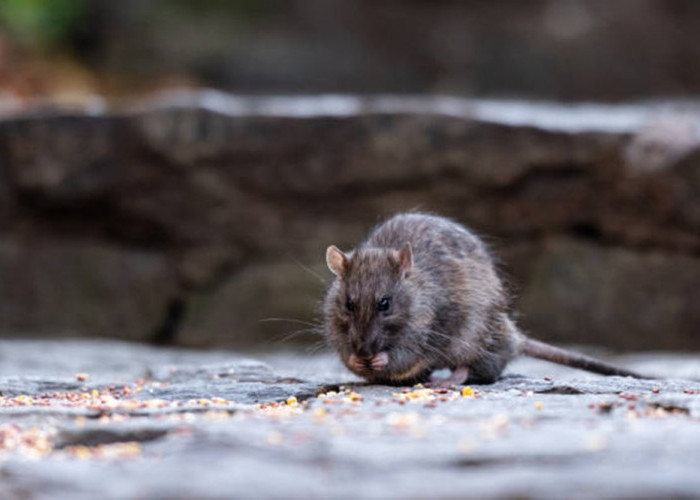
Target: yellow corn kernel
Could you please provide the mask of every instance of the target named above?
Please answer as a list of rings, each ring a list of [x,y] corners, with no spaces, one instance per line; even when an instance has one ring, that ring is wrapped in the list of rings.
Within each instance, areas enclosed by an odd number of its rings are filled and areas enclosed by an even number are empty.
[[[76,458],[83,460],[90,458],[92,454],[90,448],[80,445],[70,448],[70,453]]]

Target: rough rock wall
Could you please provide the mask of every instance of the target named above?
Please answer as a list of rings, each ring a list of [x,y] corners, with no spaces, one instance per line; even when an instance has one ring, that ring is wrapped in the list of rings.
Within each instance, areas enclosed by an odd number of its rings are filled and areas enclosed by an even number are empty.
[[[598,343],[614,348],[700,348],[700,147],[700,108],[696,104],[573,106],[440,98],[356,98],[352,97],[240,98],[207,92],[173,95],[103,112],[33,112],[0,121],[0,323],[4,334],[78,334],[165,341],[194,346],[274,345],[312,321],[328,275],[322,259],[329,242],[349,249],[380,219],[398,211],[416,209],[438,212],[466,223],[487,236],[516,290],[521,325],[540,338],[564,342]]]

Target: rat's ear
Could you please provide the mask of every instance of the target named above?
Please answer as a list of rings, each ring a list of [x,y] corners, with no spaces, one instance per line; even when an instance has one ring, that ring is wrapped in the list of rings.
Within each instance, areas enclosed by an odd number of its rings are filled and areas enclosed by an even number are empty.
[[[340,278],[344,277],[346,273],[348,262],[348,256],[335,246],[332,245],[327,248],[326,255],[326,261],[329,268],[334,274]]]
[[[413,264],[412,249],[410,243],[407,242],[401,249],[398,253],[398,260],[399,270],[402,275],[410,270]]]

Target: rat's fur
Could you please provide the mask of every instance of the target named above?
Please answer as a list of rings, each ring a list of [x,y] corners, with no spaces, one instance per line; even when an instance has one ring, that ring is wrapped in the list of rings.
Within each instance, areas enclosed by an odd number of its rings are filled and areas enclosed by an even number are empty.
[[[606,374],[637,375],[601,363],[592,359],[530,340],[519,331],[509,314],[509,296],[495,269],[494,262],[482,241],[465,227],[443,217],[413,213],[395,216],[374,229],[365,242],[349,253],[344,253],[332,245],[327,252],[328,267],[337,275],[326,295],[324,303],[324,327],[327,338],[349,369],[373,383],[408,384],[427,380],[432,371],[442,368],[452,369],[455,378],[449,379],[450,383],[474,382],[489,383],[496,380],[510,360],[522,353]],[[380,305],[383,298],[388,298],[384,306]]]

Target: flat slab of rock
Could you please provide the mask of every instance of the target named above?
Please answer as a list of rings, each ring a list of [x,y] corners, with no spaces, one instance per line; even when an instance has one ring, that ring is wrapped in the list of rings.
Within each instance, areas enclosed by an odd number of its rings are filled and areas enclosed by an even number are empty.
[[[700,382],[679,378],[644,380],[597,376],[529,360],[518,360],[499,383],[440,391],[416,387],[367,386],[340,367],[333,355],[266,354],[258,361],[225,351],[209,352],[165,349],[111,342],[2,341],[0,347],[0,497],[41,499],[236,498],[476,498],[493,497],[606,498],[693,497],[700,489],[697,467],[700,455]],[[643,355],[618,358],[616,362],[637,370],[679,377],[700,377],[699,356]]]

